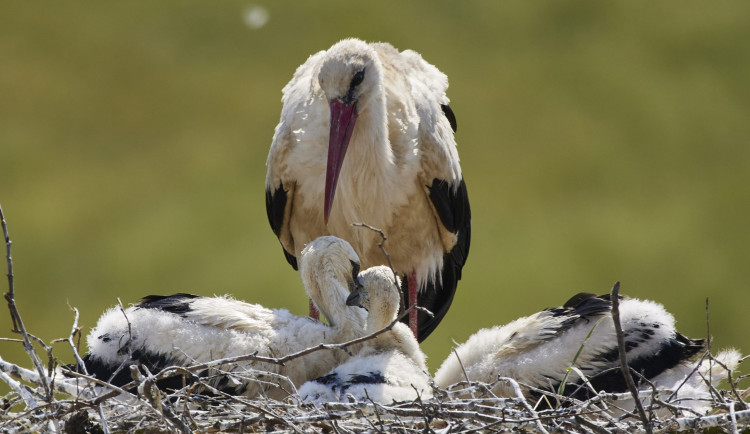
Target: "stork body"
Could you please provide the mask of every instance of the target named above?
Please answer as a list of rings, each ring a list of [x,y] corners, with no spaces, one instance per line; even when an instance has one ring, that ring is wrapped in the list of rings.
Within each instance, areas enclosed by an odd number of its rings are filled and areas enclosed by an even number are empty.
[[[620,366],[618,345],[611,314],[611,303],[608,295],[599,297],[583,293],[573,297],[562,307],[547,309],[504,325],[478,331],[451,353],[435,374],[435,383],[444,388],[466,379],[494,384],[492,391],[499,396],[513,397],[514,393],[510,385],[494,381],[499,377],[511,377],[523,385],[539,389],[557,392],[569,367],[575,367],[582,372],[596,391],[623,392],[627,390]],[[707,360],[696,370],[698,352],[704,351],[704,341],[687,338],[675,330],[673,317],[659,304],[651,301],[626,298],[619,303],[620,319],[625,339],[626,356],[630,368],[644,376],[657,387],[677,388],[684,382],[677,396],[672,398],[675,403],[701,411],[706,410],[705,403],[699,399],[709,397],[709,390],[701,375],[708,379],[711,370],[713,384],[717,384],[727,374],[717,363],[710,367]],[[594,393],[583,381],[576,370],[571,370],[564,384],[564,394],[581,399],[589,398]],[[735,350],[730,350],[719,354],[718,359],[731,369],[737,366],[739,355]],[[524,393],[533,398],[541,396],[527,388]],[[635,381],[643,388],[650,387],[636,376]]]
[[[424,355],[420,349],[417,340],[406,325],[398,323],[391,329],[364,343],[358,353],[324,376],[307,382],[299,390],[300,396],[305,400],[318,403],[338,401],[347,403],[350,397],[360,401],[372,401],[386,403],[432,397],[432,393]],[[399,289],[391,271],[388,267],[378,266],[367,269],[359,275],[360,287],[351,293],[347,301],[349,306],[359,306],[367,310],[367,334],[383,329],[396,319],[399,305]]]
[[[280,357],[323,343],[338,343],[358,337],[364,332],[365,316],[363,310],[345,306],[348,294],[357,287],[356,275],[359,271],[357,256],[346,241],[330,237],[322,237],[310,243],[302,253],[301,274],[307,293],[328,320],[329,326],[313,319],[293,315],[284,309],[271,309],[255,304],[249,304],[227,297],[203,297],[187,294],[146,297],[134,306],[124,310],[113,308],[106,312],[88,336],[89,354],[85,356],[87,371],[98,378],[119,385],[130,382],[129,364],[145,365],[153,374],[168,366],[188,366],[213,360],[256,353],[261,356]],[[234,374],[230,377],[217,375],[218,371],[206,371],[201,374],[212,376],[206,382],[229,393],[255,396],[261,393],[274,398],[283,398],[293,389],[275,374],[287,376],[296,387],[325,373],[348,357],[345,352],[321,351],[287,362],[284,366],[248,361],[219,367]],[[171,388],[182,388],[182,378],[176,377],[159,385]]]
[[[365,223],[383,230],[388,239],[386,246],[394,268],[406,279],[414,297],[417,290],[419,304],[435,313],[435,318],[419,315],[419,340],[424,339],[438,324],[449,308],[469,250],[470,234],[470,208],[453,135],[456,123],[446,95],[447,77],[411,50],[400,52],[386,43],[370,44],[354,39],[348,39],[311,56],[296,72],[283,91],[281,120],[276,129],[267,162],[266,203],[270,225],[281,242],[287,260],[296,269],[296,259],[307,242],[321,235],[330,234],[350,241],[365,267],[386,264],[386,259],[379,247],[380,235],[351,224]]]

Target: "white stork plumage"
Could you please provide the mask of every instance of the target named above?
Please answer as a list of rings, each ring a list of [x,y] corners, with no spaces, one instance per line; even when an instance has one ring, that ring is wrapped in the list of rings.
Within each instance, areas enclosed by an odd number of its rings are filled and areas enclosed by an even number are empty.
[[[562,307],[547,309],[504,325],[478,331],[449,355],[435,374],[435,383],[444,388],[464,380],[492,383],[499,377],[511,377],[523,385],[554,392],[558,390],[569,367],[574,367],[581,371],[596,391],[617,392],[628,391],[620,369],[619,353],[611,311],[610,295],[597,297],[592,294],[580,293],[573,297]],[[650,380],[656,387],[679,388],[679,393],[671,399],[672,403],[701,412],[708,410],[709,387],[704,379],[710,378],[713,386],[726,378],[726,371],[718,364],[695,360],[705,348],[703,340],[689,339],[675,330],[673,316],[661,305],[653,301],[623,298],[619,306],[620,318],[625,340],[626,358],[630,368]],[[564,394],[582,400],[594,396],[591,388],[585,385],[576,370],[571,370],[564,384]],[[734,350],[725,350],[715,357],[730,369],[735,369],[741,356]],[[510,385],[504,382],[496,382],[491,391],[499,396],[514,397],[514,392]],[[528,387],[524,392],[528,397],[538,399],[542,395]],[[641,390],[651,388],[636,375],[635,380]],[[617,406],[633,405],[618,401]],[[583,347],[577,359],[573,362],[581,346]]]
[[[407,281],[408,305],[416,302],[434,313],[433,319],[420,312],[418,320],[418,336],[420,341],[426,338],[444,317],[451,303],[469,251],[471,218],[467,192],[460,166],[454,138],[456,123],[446,95],[447,77],[411,49],[400,52],[387,43],[366,43],[357,39],[347,39],[309,57],[298,69],[283,90],[281,119],[275,131],[267,162],[266,201],[269,223],[281,243],[288,262],[296,268],[296,259],[307,242],[321,235],[330,234],[350,241],[365,267],[386,264],[386,259],[379,248],[380,235],[351,225],[361,222],[382,229],[388,238],[387,249],[395,269]],[[408,320],[416,335],[417,313]]]
[[[432,397],[432,390],[424,356],[416,339],[406,324],[396,323],[393,328],[364,343],[358,353],[324,376],[307,382],[298,391],[303,400],[319,403],[328,402],[349,402],[349,397],[361,401],[372,401],[386,403]],[[348,297],[347,304],[351,306],[360,306],[368,311],[366,333],[372,333],[384,328],[396,319],[400,300],[399,286],[390,268],[383,266],[376,266],[361,272],[359,276],[360,286]]]
[[[328,236],[313,240],[302,252],[300,273],[307,293],[328,321],[327,325],[311,318],[292,315],[285,309],[271,309],[255,304],[249,304],[227,297],[203,297],[187,294],[177,294],[170,296],[149,296],[123,311],[116,307],[106,311],[88,337],[89,352],[85,357],[86,370],[98,378],[120,385],[130,382],[129,364],[145,365],[153,374],[168,366],[185,366],[224,358],[256,353],[261,356],[279,357],[323,343],[338,343],[361,336],[365,327],[365,311],[346,306],[346,300],[351,291],[357,289],[358,259],[348,242]],[[296,387],[327,372],[349,357],[342,351],[321,351],[287,362],[284,366],[248,361],[219,367],[224,371],[232,371],[233,377],[215,375],[216,371],[200,373],[215,376],[207,381],[213,386],[230,393],[254,396],[262,393],[273,398],[283,398],[294,389],[273,373],[287,376]],[[159,386],[176,389],[182,387],[182,378],[176,377],[169,381],[162,382]]]

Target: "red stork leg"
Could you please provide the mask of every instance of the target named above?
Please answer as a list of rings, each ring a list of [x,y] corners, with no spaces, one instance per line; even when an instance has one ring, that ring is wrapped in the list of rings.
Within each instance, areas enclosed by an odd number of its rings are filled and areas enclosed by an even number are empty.
[[[416,273],[413,269],[408,278],[408,304],[407,308],[413,306],[417,304],[418,296],[418,288],[417,284]],[[418,310],[414,308],[409,314],[409,327],[413,333],[416,339],[418,336]]]
[[[319,313],[316,307],[312,301],[313,300],[309,299],[309,317],[314,319],[319,320]]]

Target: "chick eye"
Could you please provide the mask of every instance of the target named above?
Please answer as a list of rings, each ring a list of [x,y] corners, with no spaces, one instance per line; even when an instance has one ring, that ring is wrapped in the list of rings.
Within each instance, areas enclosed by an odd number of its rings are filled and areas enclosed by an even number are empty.
[[[364,78],[365,70],[363,69],[354,74],[350,84],[350,89],[352,89],[361,84]]]

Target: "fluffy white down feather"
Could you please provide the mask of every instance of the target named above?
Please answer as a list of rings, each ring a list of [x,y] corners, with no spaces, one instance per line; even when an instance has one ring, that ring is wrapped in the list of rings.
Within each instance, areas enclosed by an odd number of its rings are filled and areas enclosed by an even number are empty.
[[[164,357],[175,365],[186,365],[254,353],[263,356],[280,357],[323,343],[338,343],[360,336],[364,331],[365,313],[362,309],[345,305],[353,277],[352,262],[358,259],[347,242],[333,237],[321,237],[310,244],[303,253],[301,263],[301,274],[309,295],[329,321],[330,325],[289,313],[286,309],[271,309],[255,304],[246,303],[227,297],[201,297],[190,300],[188,310],[180,315],[162,310],[133,307],[125,309],[124,313],[118,308],[108,309],[88,336],[89,357],[114,367],[132,362],[128,355],[135,351],[155,357]],[[280,384],[282,389],[252,381],[238,385],[245,395],[253,396],[262,392],[271,397],[282,398],[294,390],[278,378],[269,378],[266,372],[286,375],[297,386],[328,371],[349,357],[342,351],[321,351],[290,361],[283,366],[248,361],[221,368],[225,370],[244,373],[246,379],[260,378],[273,384]]]
[[[401,323],[396,323],[393,328],[362,344],[361,350],[351,358],[331,371],[326,376],[306,382],[299,390],[300,396],[305,400],[317,403],[356,400],[361,401],[370,399],[376,402],[386,403],[413,400],[419,397],[426,399],[432,396],[432,389],[427,371],[425,356],[409,328]],[[379,266],[370,268],[360,273],[361,290],[349,298],[358,294],[360,305],[368,310],[366,334],[380,330],[388,325],[395,319],[399,304],[398,283],[394,282],[393,272],[387,267]]]

